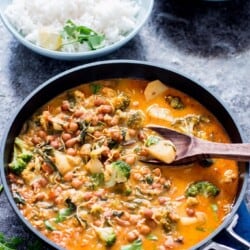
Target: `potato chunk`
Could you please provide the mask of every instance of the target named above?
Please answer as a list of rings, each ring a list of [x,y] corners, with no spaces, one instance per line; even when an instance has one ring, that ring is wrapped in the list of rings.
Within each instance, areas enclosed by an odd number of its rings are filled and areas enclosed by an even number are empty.
[[[168,164],[174,161],[176,157],[176,150],[174,145],[171,141],[167,140],[160,140],[159,142],[150,146],[146,148],[149,155],[156,159],[160,160]]]
[[[154,81],[149,82],[147,86],[144,91],[144,94],[146,101],[152,100],[153,99],[164,92],[168,89],[167,86],[165,86],[162,82],[158,80],[154,80]]]

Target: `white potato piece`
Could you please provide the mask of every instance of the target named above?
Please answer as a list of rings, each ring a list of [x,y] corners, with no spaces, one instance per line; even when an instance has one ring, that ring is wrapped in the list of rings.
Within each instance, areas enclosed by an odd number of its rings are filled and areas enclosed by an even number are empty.
[[[171,115],[169,110],[165,108],[160,107],[158,104],[154,104],[150,106],[147,110],[148,115],[152,118],[160,119],[163,120],[171,122],[175,121],[174,120],[173,116]]]
[[[57,32],[45,27],[42,27],[38,32],[38,42],[39,46],[40,46],[47,49],[52,50],[59,50],[62,45],[62,39],[61,35]]]
[[[180,218],[180,222],[181,224],[186,226],[197,223],[202,224],[204,224],[206,221],[206,216],[204,212],[197,212],[196,211],[195,216],[192,217],[184,216]]]
[[[81,161],[80,157],[65,155],[65,154],[61,152],[56,150],[54,153],[55,160],[55,164],[57,168],[61,175],[64,175],[75,167],[75,166],[80,165]]]
[[[85,166],[87,170],[91,172],[92,174],[99,173],[103,173],[104,171],[104,167],[102,163],[99,159],[94,157],[95,158],[91,158],[87,163]]]
[[[149,155],[156,159],[160,160],[168,164],[174,161],[176,157],[176,150],[174,145],[171,141],[167,140],[160,140],[159,142],[148,147],[147,146],[147,151]]]
[[[161,81],[157,80],[156,80],[149,82],[147,86],[144,91],[144,93],[146,101],[152,100],[153,99],[164,92],[168,89],[168,87],[164,85]]]

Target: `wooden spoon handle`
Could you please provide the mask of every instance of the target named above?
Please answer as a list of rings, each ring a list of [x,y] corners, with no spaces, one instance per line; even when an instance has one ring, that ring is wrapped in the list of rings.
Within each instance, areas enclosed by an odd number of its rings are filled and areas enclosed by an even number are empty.
[[[240,161],[250,161],[250,143],[233,143],[229,144],[223,143],[219,143],[209,142],[201,140],[198,139],[193,141],[191,149],[189,152],[192,155],[199,155],[207,157],[216,158],[223,158],[235,160]]]

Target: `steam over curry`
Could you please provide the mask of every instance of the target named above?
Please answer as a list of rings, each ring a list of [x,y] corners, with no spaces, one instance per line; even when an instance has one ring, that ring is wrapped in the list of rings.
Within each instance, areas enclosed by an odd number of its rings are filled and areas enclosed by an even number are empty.
[[[150,165],[140,161],[140,157],[149,157],[171,162],[175,156],[175,146],[147,128],[147,124],[155,124],[167,127],[208,140],[220,142],[229,142],[228,136],[214,116],[196,101],[183,93],[165,85],[158,80],[151,82],[135,79],[111,79],[85,84],[66,92],[55,98],[38,110],[24,125],[20,134],[15,140],[13,157],[9,165],[9,179],[13,196],[25,218],[43,234],[57,244],[67,249],[77,250],[92,249],[132,250],[149,249],[153,250],[178,249],[187,249],[202,240],[217,228],[229,212],[234,201],[238,180],[237,162],[221,159],[208,159],[178,168]]]

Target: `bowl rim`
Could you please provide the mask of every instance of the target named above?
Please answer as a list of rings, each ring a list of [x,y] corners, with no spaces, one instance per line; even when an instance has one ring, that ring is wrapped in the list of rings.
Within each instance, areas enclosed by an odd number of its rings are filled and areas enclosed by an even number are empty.
[[[100,66],[111,66],[115,64],[128,64],[141,67],[147,66],[153,69],[158,69],[166,71],[179,77],[184,77],[187,81],[191,81],[194,85],[199,87],[211,97],[218,102],[219,105],[223,108],[227,115],[232,121],[239,135],[242,142],[246,140],[244,134],[239,126],[236,121],[236,114],[232,114],[232,113],[222,100],[215,94],[209,91],[207,87],[199,82],[184,74],[179,71],[170,68],[160,64],[149,62],[134,60],[127,60],[123,59],[121,60],[109,60],[94,62],[77,66],[70,69],[64,71],[50,78],[32,91],[23,101],[19,106],[8,123],[5,130],[2,138],[2,142],[0,146],[0,155],[2,156],[0,161],[1,167],[1,178],[5,193],[9,202],[21,221],[37,236],[45,242],[51,246],[58,249],[64,249],[53,242],[46,237],[39,231],[33,227],[29,221],[24,218],[17,206],[14,200],[8,184],[5,171],[6,169],[4,158],[5,149],[8,142],[12,125],[16,122],[17,117],[22,111],[30,100],[37,94],[49,85],[56,81],[61,79],[68,75],[73,74],[78,71],[91,69]],[[237,211],[243,200],[247,186],[248,175],[249,171],[249,163],[245,163],[245,170],[243,176],[241,176],[242,180],[242,185],[239,194],[236,196],[237,200],[233,205],[232,210],[225,218],[223,222],[211,233],[207,237],[196,244],[189,249],[193,250],[202,249],[206,244],[210,243],[213,238],[220,232],[229,225],[234,215]],[[58,93],[64,92],[63,90]]]
[[[34,52],[47,57],[59,60],[67,60],[71,61],[78,60],[85,60],[100,57],[107,54],[111,53],[124,45],[136,36],[137,34],[144,25],[149,18],[152,12],[154,4],[154,0],[147,0],[148,4],[146,9],[142,8],[143,17],[141,19],[136,25],[134,29],[130,31],[127,35],[120,40],[112,44],[102,48],[95,50],[88,51],[82,52],[67,52],[50,50],[39,46],[29,41],[22,36],[11,23],[8,19],[4,13],[4,9],[1,6],[4,5],[2,1],[0,3],[0,19],[8,31],[23,45],[27,48]],[[136,0],[139,4],[143,6],[144,0]]]

